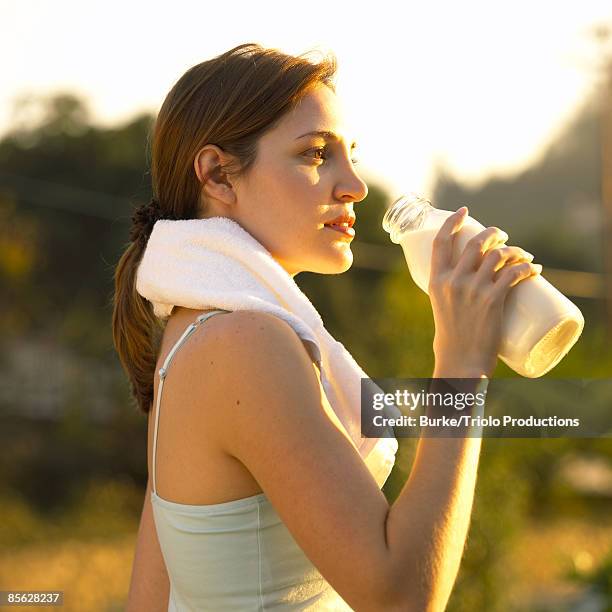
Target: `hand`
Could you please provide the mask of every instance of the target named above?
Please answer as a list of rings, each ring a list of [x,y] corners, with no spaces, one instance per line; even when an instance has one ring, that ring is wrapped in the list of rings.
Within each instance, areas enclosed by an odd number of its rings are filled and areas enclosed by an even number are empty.
[[[462,226],[467,216],[467,208],[463,207],[448,217],[434,238],[433,244],[429,290],[435,325],[434,351],[436,362],[435,377],[478,378],[483,375],[490,377],[495,368],[501,340],[503,306],[509,289],[523,280],[541,272],[541,265],[531,263],[533,256],[522,249],[514,246],[501,246],[509,237],[497,227],[489,227],[470,239],[453,269],[452,256],[455,236]]]

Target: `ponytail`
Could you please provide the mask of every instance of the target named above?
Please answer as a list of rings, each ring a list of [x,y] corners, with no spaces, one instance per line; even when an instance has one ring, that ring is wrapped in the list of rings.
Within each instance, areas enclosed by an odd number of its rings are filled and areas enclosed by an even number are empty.
[[[155,370],[163,327],[162,323],[153,313],[152,305],[136,292],[136,273],[145,248],[141,240],[131,243],[121,257],[116,267],[114,279],[115,284],[114,307],[112,320],[113,342],[130,382],[132,398],[136,401],[138,410],[145,414],[149,413],[153,399]]]
[[[134,213],[129,245],[117,264],[114,277],[115,292],[112,322],[113,342],[130,382],[132,393],[141,412],[148,414],[152,405],[156,364],[164,326],[154,314],[151,304],[137,293],[135,284],[137,271],[153,224],[157,218],[180,219],[200,218],[206,206],[202,192],[202,185],[195,172],[194,161],[199,150],[208,143],[214,143],[229,155],[236,164],[226,163],[220,170],[228,176],[239,177],[246,174],[255,163],[259,138],[275,126],[280,118],[293,109],[305,94],[318,85],[325,85],[335,92],[333,80],[336,70],[336,59],[331,53],[315,64],[302,56],[291,56],[274,49],[266,49],[255,43],[245,43],[214,58],[191,67],[173,86],[163,102],[153,127],[151,151],[151,168],[152,190],[157,197]]]

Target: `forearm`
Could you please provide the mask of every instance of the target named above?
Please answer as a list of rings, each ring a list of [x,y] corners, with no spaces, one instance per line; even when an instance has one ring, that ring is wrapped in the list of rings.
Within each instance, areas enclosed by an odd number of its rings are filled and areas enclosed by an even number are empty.
[[[470,523],[481,443],[481,437],[420,437],[414,463],[409,478],[389,512],[386,528],[387,539],[394,579],[409,610],[440,612],[445,609],[458,572]]]
[[[136,545],[128,597],[126,608],[126,612],[166,612],[168,608],[169,593],[170,589],[169,580],[164,560],[161,551],[154,522],[150,497],[150,484],[147,485]]]

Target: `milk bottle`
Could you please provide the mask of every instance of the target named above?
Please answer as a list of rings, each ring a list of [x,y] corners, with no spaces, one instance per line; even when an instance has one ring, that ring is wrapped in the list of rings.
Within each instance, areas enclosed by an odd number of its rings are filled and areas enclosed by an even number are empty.
[[[511,368],[523,376],[533,378],[541,376],[554,368],[573,346],[581,334],[584,326],[584,319],[580,310],[541,275],[536,275],[521,281],[509,290],[504,303],[501,344],[498,356]],[[383,221],[383,227],[390,235],[392,242],[401,245],[412,277],[417,285],[427,293],[428,289],[433,240],[444,221],[454,212],[434,208],[429,201],[412,192],[397,199],[386,212]],[[452,263],[454,267],[469,240],[486,228],[476,220],[468,216],[455,236]]]

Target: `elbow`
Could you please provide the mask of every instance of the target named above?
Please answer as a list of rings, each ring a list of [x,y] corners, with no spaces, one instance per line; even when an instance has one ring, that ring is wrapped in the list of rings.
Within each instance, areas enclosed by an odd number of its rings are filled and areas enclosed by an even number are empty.
[[[416,610],[425,611],[414,606],[404,590],[400,589],[400,585],[395,581],[390,580],[388,575],[374,576],[370,574],[371,581],[362,580],[358,591],[353,590],[352,597],[350,593],[341,594],[345,600],[355,612],[418,612]]]
[[[418,581],[409,578],[405,572],[402,577],[388,575],[381,590],[379,590],[376,605],[373,609],[388,612],[444,612],[447,601],[442,602],[442,599],[424,585],[419,586]]]
[[[415,590],[410,591],[406,588],[400,588],[396,584],[394,588],[390,588],[379,596],[376,607],[372,608],[368,608],[368,610],[380,610],[380,612],[444,612],[446,608],[446,603],[441,603],[439,599],[429,596],[423,592],[418,592]]]
[[[410,593],[406,580],[400,581],[387,575],[384,580],[381,581],[381,585],[377,592],[375,599],[375,605],[366,609],[384,612],[424,612],[427,608],[419,607],[414,603],[419,600]]]
[[[444,612],[446,608],[448,597],[444,597],[436,577],[425,570],[428,564],[424,562],[424,557],[420,551],[398,558],[392,554],[391,550],[387,549],[387,557],[381,565],[385,567],[385,571],[378,577],[377,602],[375,609],[387,612]]]
[[[367,608],[368,611],[373,610],[384,612],[444,612],[445,607],[439,607],[428,601],[413,596],[407,595],[403,592],[387,593],[383,594],[379,599],[376,607]]]

